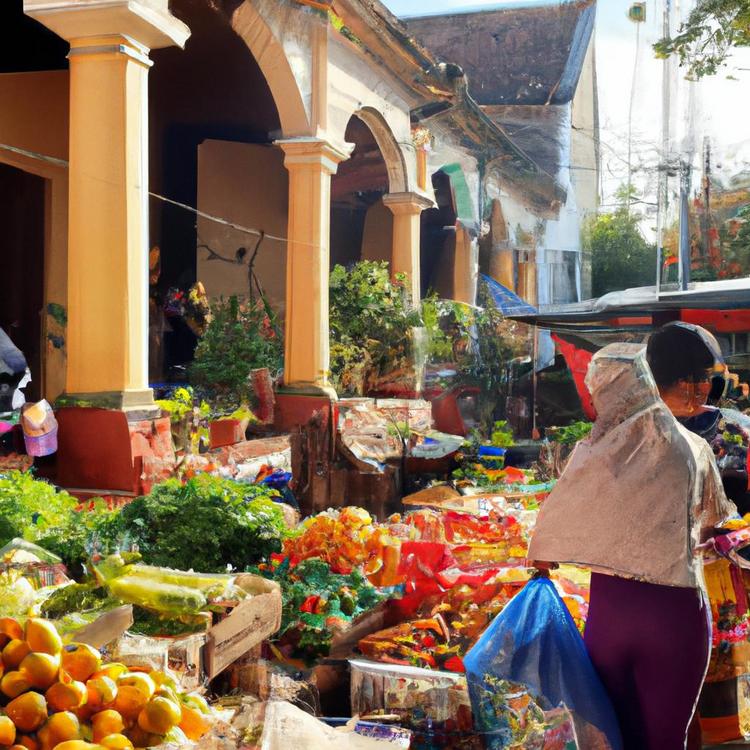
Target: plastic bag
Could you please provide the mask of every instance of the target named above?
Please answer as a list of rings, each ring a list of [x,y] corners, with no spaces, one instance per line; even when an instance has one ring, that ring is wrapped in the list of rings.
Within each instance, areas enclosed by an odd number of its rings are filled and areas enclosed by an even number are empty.
[[[464,659],[476,728],[487,735],[487,747],[496,750],[547,746],[546,733],[556,710],[563,706],[572,716],[579,750],[621,750],[622,742],[615,713],[589,658],[573,620],[551,581],[546,578],[538,578],[531,581],[501,612]]]

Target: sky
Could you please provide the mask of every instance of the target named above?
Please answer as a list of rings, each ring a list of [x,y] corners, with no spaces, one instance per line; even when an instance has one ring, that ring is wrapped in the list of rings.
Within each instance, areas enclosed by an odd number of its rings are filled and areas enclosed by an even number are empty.
[[[595,41],[600,110],[600,133],[602,168],[601,199],[603,211],[613,206],[617,189],[627,182],[627,157],[629,140],[632,154],[633,184],[642,195],[643,228],[649,235],[655,223],[655,202],[658,168],[661,158],[661,87],[663,64],[653,56],[652,45],[661,35],[663,0],[647,0],[647,20],[639,29],[627,18],[628,0],[598,0]],[[746,90],[750,77],[750,50],[733,56],[731,72],[740,80],[731,82],[724,75],[714,77],[700,84],[689,84],[675,67],[671,75],[673,157],[688,153],[696,165],[700,164],[704,135],[712,137],[715,175],[726,180],[737,172],[750,169],[750,139],[747,135],[747,124],[750,119],[750,102],[740,92]],[[421,15],[451,11],[466,11],[488,7],[548,4],[555,1],[517,0],[383,0],[391,11],[400,16]],[[684,14],[691,4],[688,0],[681,3]]]

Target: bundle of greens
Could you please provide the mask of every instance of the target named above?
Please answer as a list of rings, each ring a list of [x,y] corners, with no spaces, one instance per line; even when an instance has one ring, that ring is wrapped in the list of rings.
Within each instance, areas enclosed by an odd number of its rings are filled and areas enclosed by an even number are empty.
[[[13,471],[0,476],[0,547],[17,537],[36,543],[59,556],[75,575],[88,556],[90,543],[100,541],[106,545],[111,545],[117,534],[116,512],[111,511],[103,500],[91,501],[83,513],[79,508],[77,499],[46,482],[34,479],[31,474]]]
[[[283,606],[281,627],[275,638],[280,648],[289,656],[303,660],[308,664],[313,663],[317,658],[328,655],[335,633],[346,629],[353,619],[373,608],[386,598],[370,584],[362,573],[356,569],[347,575],[334,574],[326,563],[319,559],[309,559],[292,568],[287,557],[281,564],[262,565],[252,571],[278,583],[282,590]]]
[[[145,562],[153,565],[212,573],[225,571],[229,568],[241,570],[280,550],[286,531],[282,509],[271,499],[278,494],[265,486],[243,484],[201,473],[183,484],[173,479],[156,486],[148,496],[137,498],[120,512],[118,521],[120,537],[137,547]]]

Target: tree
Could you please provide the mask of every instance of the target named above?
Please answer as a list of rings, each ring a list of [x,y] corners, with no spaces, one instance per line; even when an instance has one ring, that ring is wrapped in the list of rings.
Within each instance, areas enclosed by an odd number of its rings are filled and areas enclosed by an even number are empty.
[[[687,78],[696,79],[715,74],[724,66],[733,48],[750,46],[750,0],[698,0],[695,7],[680,26],[675,37],[662,39],[653,46],[658,57],[665,58],[674,54],[678,56],[681,66],[687,66]]]
[[[656,247],[645,240],[639,228],[640,216],[630,211],[624,201],[614,212],[600,214],[592,219],[585,229],[584,242],[592,256],[592,276],[593,294],[598,297],[609,292],[633,287],[654,285],[656,270]]]

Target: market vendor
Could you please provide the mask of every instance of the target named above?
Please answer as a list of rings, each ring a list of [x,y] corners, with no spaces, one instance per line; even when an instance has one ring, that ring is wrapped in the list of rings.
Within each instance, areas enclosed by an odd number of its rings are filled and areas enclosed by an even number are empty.
[[[538,568],[564,561],[592,568],[590,607],[585,633],[586,647],[618,714],[626,750],[682,750],[708,665],[710,646],[710,615],[704,592],[701,545],[736,509],[726,498],[712,452],[706,442],[680,426],[659,395],[642,345],[612,344],[594,355],[585,380],[598,416],[590,436],[577,445],[561,477],[541,509],[528,554]]]
[[[665,325],[650,336],[647,348],[647,359],[663,400],[681,424],[707,441],[715,454],[726,494],[737,506],[741,515],[750,512],[750,495],[748,491],[748,439],[750,419],[737,410],[721,408],[710,405],[719,403],[732,379],[738,380],[728,371],[718,342],[712,334],[700,326],[679,322]]]

